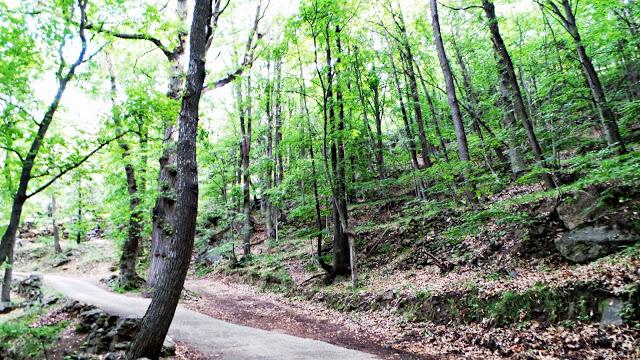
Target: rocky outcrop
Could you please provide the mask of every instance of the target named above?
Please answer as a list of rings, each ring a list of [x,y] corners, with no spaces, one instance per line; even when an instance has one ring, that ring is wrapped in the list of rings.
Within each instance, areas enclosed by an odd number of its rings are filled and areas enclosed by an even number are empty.
[[[14,283],[14,289],[16,293],[26,300],[20,306],[29,306],[37,304],[40,304],[43,298],[42,285],[42,277],[38,275],[32,275],[22,280],[20,280]]]
[[[87,339],[83,347],[83,353],[77,354],[78,358],[90,358],[90,355],[100,354],[104,354],[104,359],[114,359],[112,360],[124,359],[124,353],[139,331],[141,319],[133,317],[121,317],[109,314],[94,306],[90,305],[83,305],[77,302],[74,302],[65,306],[65,310],[69,312],[78,314],[79,322],[75,330],[80,333],[87,333]],[[163,356],[172,356],[175,352],[175,344],[170,338],[166,338],[162,349]]]
[[[562,256],[575,263],[585,263],[613,253],[640,240],[640,233],[634,228],[633,223],[638,221],[637,212],[627,204],[628,196],[632,189],[603,188],[599,189],[594,188],[586,191],[577,191],[564,198],[557,206],[556,211],[564,226],[565,232],[559,237],[555,239],[555,246]]]
[[[594,219],[602,211],[598,206],[598,195],[585,191],[581,190],[574,193],[569,197],[565,199],[558,205],[557,210],[558,215],[567,229],[572,230],[589,221]]]
[[[613,253],[640,240],[640,236],[632,230],[625,229],[618,225],[589,225],[567,232],[555,242],[556,247],[561,254],[570,261],[578,263],[585,263]]]

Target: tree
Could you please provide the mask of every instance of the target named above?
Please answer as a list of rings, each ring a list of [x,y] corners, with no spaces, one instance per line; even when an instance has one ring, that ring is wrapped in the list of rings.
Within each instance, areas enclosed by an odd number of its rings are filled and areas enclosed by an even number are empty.
[[[52,191],[51,198],[51,202],[48,208],[48,217],[51,218],[52,230],[53,237],[54,241],[54,250],[56,254],[62,253],[62,249],[60,244],[60,240],[59,229],[56,220],[56,215],[57,205],[55,195]]]
[[[597,72],[594,67],[591,58],[587,53],[586,48],[579,31],[575,15],[578,3],[576,0],[574,4],[569,0],[561,0],[560,5],[554,0],[548,0],[544,3],[538,2],[551,12],[570,35],[576,46],[579,60],[588,81],[588,84],[598,108],[600,120],[602,125],[607,143],[610,146],[617,149],[620,154],[624,154],[626,150],[618,128],[616,117],[614,113],[609,106],[604,90]],[[561,6],[563,10],[559,10]]]
[[[493,44],[493,48],[496,55],[501,82],[501,90],[503,94],[503,98],[512,106],[516,117],[520,119],[535,157],[536,161],[540,167],[545,168],[546,167],[544,155],[525,105],[515,72],[512,60],[501,35],[495,11],[495,6],[491,0],[482,0],[482,7],[486,16]],[[554,188],[555,184],[550,174],[545,172],[542,176],[547,188]],[[517,163],[515,157],[512,164]],[[507,124],[512,125],[508,121]]]
[[[467,167],[470,160],[468,145],[463,122],[462,116],[457,98],[452,72],[448,59],[446,55],[442,38],[438,13],[437,0],[431,0],[431,9],[433,33],[439,60],[445,80],[447,96],[452,115],[457,140],[458,154],[460,159]],[[466,184],[465,191],[468,201],[475,201],[475,195],[472,194],[470,187],[468,169],[464,174]]]
[[[59,65],[56,72],[57,84],[57,91],[42,118],[37,124],[37,130],[31,142],[28,153],[24,156],[18,153],[21,163],[20,177],[16,191],[13,197],[12,208],[9,223],[2,237],[0,244],[0,264],[7,262],[3,283],[2,296],[2,301],[10,301],[10,287],[12,275],[13,252],[15,247],[16,235],[25,202],[36,194],[44,190],[59,178],[70,171],[78,167],[92,155],[106,145],[106,143],[100,145],[87,156],[65,168],[41,186],[28,194],[28,186],[33,177],[33,171],[35,163],[50,126],[58,109],[63,95],[69,83],[74,77],[79,66],[92,58],[96,53],[87,56],[87,39],[85,33],[87,22],[87,12],[88,0],[77,0],[80,19],[77,23],[77,31],[80,42],[80,48],[74,61],[69,65],[65,60],[62,50],[65,44],[64,39],[61,45],[59,53]],[[70,23],[74,22],[70,17],[66,21]],[[73,11],[67,13],[73,15]]]
[[[177,181],[176,228],[169,246],[165,263],[159,275],[152,301],[142,320],[140,329],[127,354],[127,359],[137,359],[143,357],[158,358],[177,306],[189,266],[195,233],[198,198],[198,187],[196,153],[196,138],[199,115],[199,104],[205,80],[205,59],[207,46],[214,29],[211,22],[214,12],[220,10],[220,1],[216,0],[214,11],[211,0],[197,0],[193,12],[190,42],[189,66],[179,119],[179,134],[177,146]]]
[[[122,138],[119,138],[118,144],[122,152],[121,156],[124,163],[124,170],[126,179],[129,202],[129,216],[127,236],[123,246],[120,261],[120,266],[119,283],[121,288],[126,289],[130,289],[137,288],[143,281],[137,274],[136,270],[137,260],[143,229],[142,218],[143,216],[140,204],[141,196],[138,190],[140,178],[136,176],[136,172],[132,163],[129,144]],[[109,73],[111,88],[112,115],[115,128],[118,135],[123,135],[121,119],[121,115],[116,103],[116,77],[110,57],[107,55],[107,62]]]

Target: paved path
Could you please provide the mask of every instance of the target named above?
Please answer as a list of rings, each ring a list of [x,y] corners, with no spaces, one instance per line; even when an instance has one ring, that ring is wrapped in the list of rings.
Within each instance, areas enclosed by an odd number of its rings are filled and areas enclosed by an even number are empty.
[[[346,360],[376,359],[374,355],[343,348],[323,342],[232,324],[189,310],[179,306],[168,333],[173,339],[186,343],[206,354],[210,354],[212,359],[227,359],[242,360],[265,359],[290,360],[299,359]],[[149,299],[130,297],[109,292],[97,286],[89,280],[51,275],[44,275],[45,286],[81,302],[95,305],[107,312],[122,316],[143,316],[149,304]]]

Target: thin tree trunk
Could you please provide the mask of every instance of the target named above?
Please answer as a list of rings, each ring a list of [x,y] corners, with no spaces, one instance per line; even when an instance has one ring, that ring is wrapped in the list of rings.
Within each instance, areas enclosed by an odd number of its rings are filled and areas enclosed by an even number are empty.
[[[263,196],[265,211],[265,222],[267,235],[268,239],[275,239],[273,208],[268,192],[271,190],[273,183],[273,179],[274,173],[271,161],[273,154],[273,116],[271,107],[272,103],[271,101],[273,94],[271,81],[269,81],[266,88],[265,95],[266,96],[265,111],[267,118],[267,122],[265,151],[265,155],[269,162],[266,175],[265,174],[266,192]],[[266,67],[269,68],[269,63]]]
[[[434,127],[436,132],[445,161],[450,162],[446,146],[446,144],[442,135],[438,118],[432,97],[429,93],[426,86],[426,82],[420,70],[420,66],[416,66],[417,74],[420,79],[423,91],[429,107],[433,121]]]
[[[402,119],[403,121],[405,134],[407,138],[408,142],[412,168],[414,174],[419,170],[419,165],[417,155],[416,146],[413,133],[411,128],[407,111],[404,103],[402,91],[395,63],[391,46],[389,46],[389,57],[395,85],[398,96]],[[421,179],[416,179],[414,175],[414,180],[416,187],[416,196],[421,199],[423,198],[425,189]]]
[[[239,82],[236,87],[236,93],[238,105],[241,136],[242,181],[243,197],[242,205],[244,218],[242,231],[243,249],[243,255],[248,258],[251,254],[250,242],[251,232],[251,209],[250,186],[250,176],[249,172],[251,139],[251,99],[249,95],[251,91],[250,76],[247,79],[247,95],[245,98],[242,92],[242,82]]]
[[[560,20],[562,24],[575,42],[579,59],[588,81],[588,85],[591,90],[599,111],[599,115],[606,139],[608,145],[617,149],[620,154],[626,153],[626,149],[619,132],[616,116],[611,109],[608,103],[597,72],[594,67],[591,59],[587,52],[578,29],[572,6],[569,0],[562,0],[563,13],[562,13],[553,0],[549,2],[552,10]]]
[[[492,38],[494,51],[499,59],[499,71],[502,71],[506,76],[507,83],[505,88],[508,92],[510,102],[513,106],[516,118],[519,118],[524,128],[530,145],[537,163],[542,168],[546,167],[544,156],[525,106],[517,79],[512,60],[506,48],[500,32],[493,2],[490,0],[482,0],[482,5],[489,24],[489,28]],[[554,188],[555,184],[552,179],[550,173],[543,173],[542,177],[547,188]]]
[[[473,121],[473,129],[480,139],[485,155],[485,160],[489,168],[493,168],[493,167],[484,149],[485,145],[484,137],[481,128],[480,124],[482,116],[478,108],[479,104],[478,98],[473,86],[471,75],[463,58],[462,53],[455,40],[453,42],[456,53],[456,57],[461,70],[461,72],[463,79],[463,84],[468,101],[470,110],[469,112]],[[493,149],[498,159],[501,163],[507,163],[508,161],[500,146],[495,146]]]
[[[373,100],[375,120],[376,130],[376,162],[378,169],[379,177],[384,177],[384,156],[382,136],[382,106],[380,96],[380,86],[379,79],[370,85],[371,89],[373,92]]]
[[[473,192],[470,176],[469,164],[470,160],[468,145],[463,122],[462,116],[457,98],[453,77],[448,59],[447,58],[442,39],[437,6],[437,0],[430,0],[432,20],[432,24],[437,53],[445,81],[447,96],[451,110],[457,141],[458,154],[461,161],[465,163],[465,167],[468,167],[462,172],[465,179],[465,194],[468,201],[475,202],[476,198]]]
[[[136,267],[140,241],[142,236],[142,213],[139,205],[140,199],[135,171],[130,158],[130,147],[124,139],[120,138],[118,144],[122,151],[121,155],[123,160],[129,198],[129,220],[127,237],[123,245],[120,261],[119,285],[126,290],[137,288],[142,282],[136,272]],[[116,80],[115,73],[110,58],[107,57],[108,68],[110,77],[111,89],[112,115],[117,134],[122,135],[122,126],[119,113],[116,102]]]
[[[282,135],[281,129],[282,125],[282,104],[281,93],[282,81],[281,74],[282,60],[280,60],[276,65],[276,82],[275,105],[274,117],[275,119],[275,132],[274,143],[276,166],[276,185],[279,186],[284,180],[284,170],[281,147]]]
[[[322,223],[320,200],[317,181],[317,173],[315,161],[315,154],[313,144],[313,129],[311,123],[311,117],[307,102],[306,89],[301,57],[299,49],[298,50],[298,60],[300,76],[300,86],[301,102],[304,108],[304,111],[307,122],[307,128],[309,136],[309,144],[308,146],[312,169],[312,188],[314,199],[314,206],[316,218],[318,235],[317,234],[316,249],[318,262],[322,269],[330,276],[332,276],[333,272],[332,266],[326,263],[322,257],[322,243],[324,227]]]
[[[424,122],[417,84],[416,76],[414,68],[415,64],[404,21],[403,15],[401,9],[398,9],[398,17],[399,21],[397,23],[402,36],[402,46],[404,51],[400,52],[406,63],[406,72],[409,82],[409,93],[412,103],[416,122],[418,126],[418,138],[420,143],[423,166],[427,167],[431,167],[431,161],[429,157],[429,143],[426,137]]]
[[[60,243],[59,229],[57,225],[56,218],[57,203],[56,202],[55,196],[52,192],[51,198],[51,202],[49,206],[49,214],[48,214],[51,219],[52,227],[52,231],[54,242],[54,250],[56,254],[62,253],[62,249]]]
[[[159,277],[151,303],[141,323],[140,329],[127,354],[127,359],[137,359],[143,357],[155,359],[159,357],[162,345],[171,323],[181,294],[191,258],[195,233],[198,198],[198,187],[196,153],[196,140],[199,103],[205,78],[205,64],[206,44],[212,33],[211,21],[212,13],[212,0],[196,0],[191,30],[189,70],[179,118],[179,135],[177,147],[177,186],[176,229],[168,250],[163,269]]]
[[[33,167],[43,141],[55,115],[59,107],[60,102],[70,80],[75,76],[75,72],[78,66],[83,63],[87,47],[87,41],[84,33],[87,21],[86,12],[87,0],[78,0],[78,7],[80,11],[79,34],[81,41],[81,48],[78,56],[75,62],[71,64],[66,73],[62,73],[63,68],[61,67],[57,74],[58,82],[58,86],[57,91],[53,99],[38,126],[38,129],[32,142],[28,153],[22,162],[19,184],[13,199],[11,212],[8,225],[4,233],[0,242],[0,265],[7,262],[2,289],[1,301],[10,301],[10,291],[12,274],[13,254],[16,239],[16,235],[19,225],[24,204],[28,198],[27,193],[28,185],[31,179]]]

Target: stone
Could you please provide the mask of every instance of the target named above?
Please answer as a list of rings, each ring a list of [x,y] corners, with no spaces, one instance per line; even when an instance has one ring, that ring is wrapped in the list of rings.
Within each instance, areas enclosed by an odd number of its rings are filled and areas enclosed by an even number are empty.
[[[38,275],[32,275],[22,280],[17,282],[16,287],[16,293],[26,299],[25,305],[32,305],[42,298],[42,277]]]
[[[120,351],[113,351],[115,352],[110,352],[104,355],[103,360],[123,360],[125,359],[125,355],[124,352]]]
[[[632,231],[624,229],[617,225],[610,226],[602,225],[593,225],[572,230],[567,232],[555,242],[556,249],[567,259],[573,262],[580,263],[588,262],[613,253],[640,240],[640,236],[636,233]]]
[[[119,343],[117,343],[113,346],[114,350],[127,350],[129,347],[129,343],[123,342]]]
[[[71,259],[67,257],[65,257],[63,258],[57,259],[51,266],[54,268],[60,267],[67,264],[71,261]]]
[[[6,314],[10,312],[16,308],[9,302],[0,302],[0,314]]]
[[[598,199],[594,195],[582,190],[574,193],[572,197],[564,200],[558,205],[557,210],[558,215],[567,229],[572,230],[578,227],[588,221],[595,218],[599,212],[597,205]]]
[[[382,300],[388,302],[394,299],[395,298],[395,294],[394,290],[391,289],[384,292],[381,297]]]
[[[601,304],[602,314],[599,327],[602,329],[608,326],[620,326],[624,325],[624,321],[622,318],[622,311],[624,306],[624,302],[617,298],[612,298],[604,300]]]
[[[58,302],[59,300],[59,298],[58,297],[54,295],[50,295],[43,298],[42,301],[41,300],[43,306],[47,306],[52,305]]]
[[[167,357],[175,355],[176,347],[176,345],[172,338],[168,336],[166,336],[162,347],[161,353],[163,357]]]

